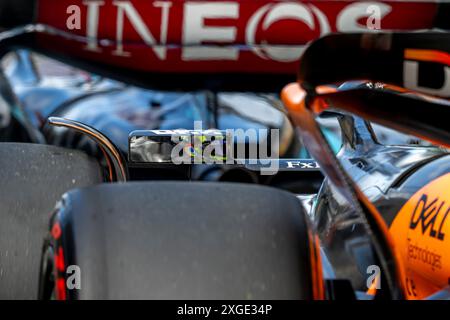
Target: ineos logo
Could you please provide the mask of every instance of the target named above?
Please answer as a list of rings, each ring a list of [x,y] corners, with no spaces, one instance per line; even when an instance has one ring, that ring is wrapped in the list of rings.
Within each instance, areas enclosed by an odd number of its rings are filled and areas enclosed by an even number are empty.
[[[320,36],[330,32],[330,27],[327,18],[318,8],[311,4],[293,3],[289,3],[267,4],[256,11],[253,16],[249,19],[246,30],[246,44],[251,45],[256,44],[256,34],[259,28],[264,32],[268,30],[271,26],[277,22],[289,20],[297,20],[303,23],[312,30],[320,29]],[[291,46],[269,46],[266,41],[262,40],[259,47],[255,46],[252,47],[255,54],[264,59],[269,59],[286,62],[294,61],[299,59],[303,50],[303,46],[299,46],[295,47]],[[315,16],[318,22],[318,26],[316,25]]]
[[[85,49],[94,52],[101,52],[102,48],[97,35],[103,30],[111,30],[111,26],[115,27],[115,39],[110,39],[116,48],[110,54],[128,58],[132,54],[126,50],[126,41],[129,30],[125,30],[125,25],[131,26],[143,42],[152,49],[158,59],[163,60],[167,59],[168,32],[181,27],[181,30],[174,32],[182,36],[175,42],[182,45],[181,59],[185,61],[200,60],[238,60],[241,52],[235,44],[249,45],[254,54],[263,59],[284,62],[290,62],[298,60],[306,43],[314,38],[333,32],[372,31],[381,28],[381,20],[392,10],[389,5],[381,2],[371,1],[351,3],[346,6],[334,17],[335,25],[330,26],[330,18],[317,6],[309,3],[289,2],[275,2],[266,4],[254,10],[250,15],[241,13],[245,4],[238,1],[186,1],[181,4],[173,1],[152,1],[145,12],[135,1],[116,0],[111,3],[100,0],[83,1],[85,8],[85,23],[82,23],[82,12],[78,6],[72,5],[65,11],[68,15],[66,25],[69,30],[84,29],[88,42]],[[297,30],[291,30],[287,26],[289,41],[296,44],[270,44],[269,37],[271,28],[276,25],[288,25],[294,21],[300,22]],[[299,35],[304,37],[305,30],[309,30],[315,35],[308,39],[296,39]],[[234,21],[221,26],[223,20]],[[366,18],[366,26],[358,23]],[[174,10],[174,6],[182,6],[181,10]],[[101,15],[102,12],[111,12],[108,16]]]

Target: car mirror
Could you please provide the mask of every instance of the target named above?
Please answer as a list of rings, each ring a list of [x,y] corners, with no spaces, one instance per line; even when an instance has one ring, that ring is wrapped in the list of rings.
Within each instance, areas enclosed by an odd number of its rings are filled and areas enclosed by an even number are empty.
[[[215,163],[217,162],[224,163],[228,161],[234,162],[231,155],[233,146],[232,139],[226,131],[212,130],[197,131],[193,130],[140,130],[131,132],[129,138],[129,161],[134,164],[164,164],[170,163],[174,164]]]

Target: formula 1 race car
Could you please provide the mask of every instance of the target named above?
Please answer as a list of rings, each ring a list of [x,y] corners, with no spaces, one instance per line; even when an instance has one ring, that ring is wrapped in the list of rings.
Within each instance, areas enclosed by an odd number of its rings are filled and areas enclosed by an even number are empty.
[[[334,277],[347,279],[353,288],[367,288],[361,276],[365,270],[375,271],[370,267],[379,266],[386,274],[365,293],[370,295],[382,282],[391,289],[388,297],[415,299],[448,299],[449,269],[448,245],[449,215],[448,194],[449,172],[449,128],[446,122],[449,105],[450,85],[447,75],[449,71],[449,34],[445,32],[395,33],[334,35],[318,40],[305,51],[300,64],[298,82],[287,86],[283,92],[283,99],[294,121],[300,128],[306,145],[320,165],[327,177],[318,195],[312,215],[328,264],[332,267],[329,272]],[[341,122],[345,122],[347,140],[336,157],[332,154],[314,120],[313,115],[329,109],[342,110],[422,138],[431,142],[438,147],[383,146],[377,141],[369,122],[343,114]],[[338,59],[339,65],[324,59],[329,53]],[[346,82],[340,89],[329,88],[328,84]],[[361,79],[371,80],[361,85]]]
[[[450,92],[450,40],[447,16],[450,6],[434,2],[360,1],[107,1],[0,1],[0,57],[0,256],[0,299],[450,299],[449,212],[450,132],[447,124]]]

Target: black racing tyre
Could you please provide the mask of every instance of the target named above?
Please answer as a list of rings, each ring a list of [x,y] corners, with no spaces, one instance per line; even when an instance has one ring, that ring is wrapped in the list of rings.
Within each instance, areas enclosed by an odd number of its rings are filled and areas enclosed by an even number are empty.
[[[54,216],[43,254],[41,273],[40,298],[77,299],[313,299],[321,286],[319,277],[312,275],[315,271],[310,258],[317,254],[317,248],[311,245],[311,234],[307,226],[307,217],[299,201],[293,194],[269,187],[229,183],[187,182],[137,182],[121,184],[107,184],[69,191],[63,198]]]
[[[81,152],[53,146],[22,143],[0,143],[0,291],[0,299],[36,299],[38,295],[38,287],[40,255],[51,215],[57,202],[65,192],[73,188],[88,186],[102,182],[101,170],[97,162]]]

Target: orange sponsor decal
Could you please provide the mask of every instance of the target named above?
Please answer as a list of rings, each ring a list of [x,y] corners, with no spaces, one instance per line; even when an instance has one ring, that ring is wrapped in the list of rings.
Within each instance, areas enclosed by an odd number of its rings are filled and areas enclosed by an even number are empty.
[[[408,298],[413,299],[422,299],[449,285],[450,278],[450,172],[434,180],[422,188],[412,196],[400,210],[390,227],[390,231],[404,263]]]

